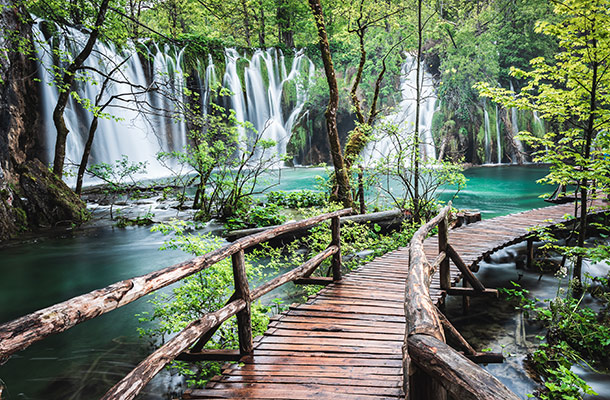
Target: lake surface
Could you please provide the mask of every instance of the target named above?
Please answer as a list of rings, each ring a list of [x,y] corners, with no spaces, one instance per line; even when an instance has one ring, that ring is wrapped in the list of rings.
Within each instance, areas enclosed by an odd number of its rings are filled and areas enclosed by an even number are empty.
[[[0,250],[0,322],[5,322],[53,304],[121,280],[144,274],[190,258],[188,254],[178,251],[158,251],[164,239],[161,234],[151,233],[147,227],[134,227],[123,229],[106,227],[72,234],[62,238],[42,239]],[[137,333],[138,323],[134,315],[149,308],[145,298],[127,306],[77,326],[66,332],[52,336],[15,355],[0,368],[0,382],[6,387],[3,396],[9,399],[90,399],[99,397],[148,354],[151,348]],[[471,168],[464,172],[469,180],[467,188],[460,192],[453,205],[458,208],[482,210],[483,219],[547,205],[537,196],[552,189],[538,185],[534,182],[546,174],[547,168],[535,166],[498,166]],[[272,190],[316,189],[317,176],[326,176],[325,170],[320,168],[297,168],[282,170],[280,184]],[[147,387],[144,398],[157,399],[165,398],[169,382],[180,380],[164,372]],[[452,197],[452,191],[446,188],[440,196],[446,201]]]

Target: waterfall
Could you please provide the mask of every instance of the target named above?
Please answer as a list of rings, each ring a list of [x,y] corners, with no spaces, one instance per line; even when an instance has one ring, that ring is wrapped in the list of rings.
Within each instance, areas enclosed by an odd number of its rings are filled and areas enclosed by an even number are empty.
[[[498,106],[496,103],[495,108],[496,116],[495,120],[496,124],[496,129],[497,151],[497,163],[501,165],[502,159],[502,154],[503,156],[502,149],[501,134],[500,127],[499,114],[498,110]]]
[[[302,110],[307,98],[307,90],[312,83],[315,71],[313,62],[306,57],[302,51],[296,52],[289,73],[286,67],[285,58],[281,51],[272,48],[265,50],[256,50],[250,60],[241,56],[233,49],[226,49],[226,72],[222,84],[232,92],[230,103],[230,108],[234,109],[238,121],[243,122],[247,121],[251,123],[256,132],[265,140],[273,140],[276,144],[273,152],[280,156],[286,154],[286,148],[294,125]],[[283,118],[282,99],[288,83],[294,85],[295,89],[294,97],[295,103],[287,118]],[[247,63],[244,69],[244,89],[239,78],[237,64],[241,58]]]
[[[513,130],[512,134],[514,142],[516,146],[518,151],[522,154],[524,153],[523,143],[515,136],[519,133],[518,118],[518,112],[517,108],[513,107],[510,109],[511,115],[511,123]],[[512,81],[510,81],[510,90],[514,93],[514,87]],[[517,159],[514,156],[513,159]]]
[[[114,98],[103,112],[106,116],[100,118],[90,157],[90,164],[103,162],[112,163],[125,155],[133,162],[146,162],[148,175],[152,177],[166,175],[167,171],[156,161],[156,154],[160,151],[179,150],[186,144],[186,127],[184,122],[177,117],[179,113],[172,100],[146,88],[155,87],[174,93],[174,98],[181,98],[185,85],[181,65],[182,51],[169,56],[168,49],[161,50],[157,47],[151,50],[151,69],[147,75],[133,43],[120,51],[113,46],[97,40],[91,55],[85,62],[87,78],[75,83],[76,92],[82,100],[80,104],[72,95],[67,105],[64,116],[69,131],[66,148],[66,167],[80,163],[93,113],[84,108],[82,103],[94,105],[104,77],[98,71],[107,74],[112,74],[113,80],[108,86],[101,100],[101,105]],[[60,38],[58,43],[48,43],[41,29],[42,20],[33,25],[37,53],[40,61],[39,76],[41,83],[41,98],[46,154],[47,161],[53,160],[56,132],[52,119],[52,114],[58,98],[58,91],[53,79],[57,61],[53,54],[54,45],[69,60],[78,52],[86,38],[78,30],[68,29],[67,35]]]
[[[402,67],[400,87],[402,100],[396,108],[396,112],[383,118],[378,126],[390,124],[396,127],[404,140],[408,140],[408,136],[414,132],[416,113],[416,84],[417,74],[415,57],[408,55]],[[422,62],[421,69],[423,75],[421,91],[419,130],[420,134],[420,152],[423,160],[432,160],[436,158],[436,151],[431,130],[432,119],[436,108],[436,96],[434,90],[432,76],[426,73]],[[363,158],[366,164],[379,161],[384,157],[392,154],[395,150],[395,145],[391,138],[376,129],[377,138],[369,143],[363,153]]]
[[[69,132],[66,148],[66,166],[80,163],[93,113],[91,109],[100,90],[104,75],[112,72],[113,80],[108,86],[101,100],[101,104],[114,99],[104,111],[105,118],[100,118],[90,158],[90,164],[105,162],[111,164],[125,155],[133,162],[146,162],[148,177],[166,176],[169,172],[157,161],[156,154],[161,151],[180,151],[188,144],[187,127],[182,114],[187,100],[185,94],[186,82],[183,57],[184,50],[169,46],[152,45],[147,48],[147,63],[143,64],[133,42],[121,50],[98,40],[90,57],[86,60],[87,78],[77,81],[74,89],[80,102],[71,97],[67,105],[64,116]],[[251,123],[264,139],[274,140],[277,144],[273,152],[283,156],[293,127],[302,112],[315,71],[314,64],[302,52],[296,52],[290,70],[286,67],[284,54],[274,49],[257,50],[249,60],[233,49],[225,49],[226,68],[220,82],[211,54],[207,56],[207,64],[204,69],[202,60],[194,60],[199,67],[194,79],[200,90],[202,113],[207,113],[212,88],[219,82],[232,93],[229,101],[238,121]],[[58,98],[58,90],[53,78],[58,69],[58,60],[52,49],[56,49],[68,60],[76,55],[87,37],[75,29],[68,30],[66,35],[47,39],[42,30],[43,20],[33,26],[40,65],[39,71],[46,160],[52,161],[56,138],[56,130],[51,117]],[[246,62],[242,86],[238,73],[239,60]],[[287,97],[284,93],[289,83],[295,89]],[[289,107],[281,101],[290,96]],[[89,111],[81,104],[89,104]],[[242,126],[240,133],[247,134]]]
[[[484,115],[484,132],[485,136],[484,138],[485,158],[484,163],[491,163],[491,151],[490,128],[490,123],[488,111],[486,106],[486,102],[483,103]]]
[[[543,136],[545,133],[545,128],[543,120],[540,118],[536,110],[534,110],[533,113],[533,118],[535,123],[538,127],[539,128],[539,132],[535,132],[537,133],[541,136]]]

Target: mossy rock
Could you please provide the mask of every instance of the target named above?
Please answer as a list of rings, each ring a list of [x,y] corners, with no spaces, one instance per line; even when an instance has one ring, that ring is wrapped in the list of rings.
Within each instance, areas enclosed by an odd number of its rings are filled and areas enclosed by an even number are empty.
[[[18,166],[22,196],[26,198],[25,206],[28,222],[31,227],[39,227],[43,228],[61,226],[79,225],[87,220],[89,215],[84,202],[60,179],[50,172],[46,166],[38,160],[30,160]]]

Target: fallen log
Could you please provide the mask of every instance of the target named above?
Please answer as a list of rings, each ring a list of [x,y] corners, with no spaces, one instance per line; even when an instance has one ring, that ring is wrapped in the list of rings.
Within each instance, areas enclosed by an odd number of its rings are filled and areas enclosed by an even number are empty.
[[[353,223],[362,224],[367,224],[371,225],[376,224],[380,226],[383,232],[399,229],[405,217],[404,213],[400,210],[396,209],[395,210],[341,217],[341,225],[348,221]],[[274,226],[234,230],[225,234],[225,238],[229,241],[233,241],[243,237],[276,228],[279,224]],[[286,241],[305,236],[309,230],[308,226],[274,238],[274,241]]]

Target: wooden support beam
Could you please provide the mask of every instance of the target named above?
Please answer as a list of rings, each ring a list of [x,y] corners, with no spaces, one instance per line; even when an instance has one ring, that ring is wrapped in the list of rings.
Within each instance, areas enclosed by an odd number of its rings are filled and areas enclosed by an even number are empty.
[[[498,293],[497,289],[493,289],[487,288],[483,290],[483,291],[467,287],[452,287],[445,292],[450,295],[466,296],[477,297],[483,297],[487,296],[492,297],[498,297]]]
[[[527,240],[527,247],[526,264],[526,268],[527,270],[531,270],[533,266],[534,254],[534,248],[533,244],[534,242],[534,238],[530,236]]]
[[[431,272],[431,277],[437,269],[447,258],[445,251],[438,254],[438,255],[430,266]]]
[[[176,358],[176,360],[191,362],[204,361],[239,361],[242,356],[239,349],[206,349],[199,352],[191,352],[187,351],[180,354]]]
[[[251,303],[249,286],[245,269],[245,263],[244,250],[240,251],[232,255],[232,264],[234,280],[235,293],[237,298],[245,301],[247,306],[236,314],[238,329],[238,334],[240,354],[245,355],[252,354],[253,350],[252,335],[251,310]]]
[[[467,315],[469,313],[470,309],[470,297],[467,295],[463,295],[462,298],[462,309],[463,315]],[[469,283],[467,279],[463,279],[462,282],[462,288],[465,289],[469,289]]]
[[[447,244],[446,249],[447,254],[458,268],[463,275],[464,278],[471,284],[474,289],[481,291],[485,290],[484,286],[476,277],[473,273],[464,262],[456,251],[451,244]]]
[[[448,219],[447,215],[443,218],[442,218],[438,226],[438,244],[439,254],[447,254],[448,238]],[[447,289],[451,287],[450,265],[448,257],[444,257],[441,262],[440,265],[439,275],[440,279],[440,285],[441,289]]]
[[[502,353],[479,352],[473,355],[471,354],[464,354],[464,356],[473,362],[477,364],[504,363],[504,357]]]
[[[339,281],[342,279],[341,272],[341,266],[342,262],[341,257],[340,228],[340,221],[339,217],[333,217],[331,220],[331,231],[332,237],[331,242],[331,246],[336,246],[339,251],[334,253],[331,261],[333,281]]]
[[[331,277],[315,277],[311,278],[303,278],[297,279],[293,282],[296,284],[305,285],[327,285],[334,282],[334,279]]]
[[[437,313],[447,336],[453,339],[461,350],[467,355],[471,355],[473,356],[477,354],[476,350],[467,342],[459,332],[451,323],[441,311],[437,309]]]

